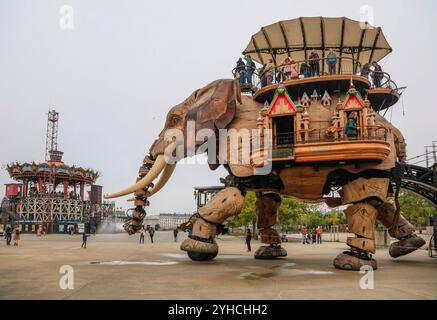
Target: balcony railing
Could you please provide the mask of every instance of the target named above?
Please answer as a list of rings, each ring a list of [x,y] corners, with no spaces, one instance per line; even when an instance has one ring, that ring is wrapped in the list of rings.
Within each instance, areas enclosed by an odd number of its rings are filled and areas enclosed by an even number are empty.
[[[334,142],[349,141],[387,141],[388,135],[388,128],[381,126],[365,126],[362,131],[361,127],[357,127],[356,135],[347,135],[344,131],[343,127],[336,128],[334,127],[329,127],[317,129],[299,130],[296,132],[279,133],[274,135],[274,148],[290,147],[297,144]]]
[[[314,77],[339,75],[358,76],[368,79],[371,83],[372,88],[376,87],[389,88],[395,90],[399,89],[388,73],[381,71],[373,71],[368,64],[362,66],[359,61],[348,57],[336,57],[335,68],[330,68],[328,61],[331,59],[327,58],[322,58],[318,59],[318,70],[314,63],[312,68],[310,60],[295,61],[293,64],[285,64],[265,69],[264,67],[254,70],[250,79],[246,79],[247,73],[245,68],[244,71],[245,75],[243,84],[240,80],[241,91],[245,92],[255,92],[264,87],[271,84],[275,84],[290,80],[295,80]],[[234,68],[232,71],[235,79],[241,79],[241,70]],[[298,71],[291,74],[285,74],[290,69],[290,65],[295,65],[294,69]]]
[[[276,136],[276,146],[279,147],[283,147],[288,146],[294,144],[294,133],[292,132],[288,132],[284,133],[277,133]]]

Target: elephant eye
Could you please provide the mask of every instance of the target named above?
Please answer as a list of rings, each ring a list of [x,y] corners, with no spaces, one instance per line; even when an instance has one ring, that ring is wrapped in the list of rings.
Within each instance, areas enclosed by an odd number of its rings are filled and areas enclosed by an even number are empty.
[[[176,126],[174,125],[176,125],[180,122],[180,118],[177,116],[172,116],[170,119],[170,125]]]

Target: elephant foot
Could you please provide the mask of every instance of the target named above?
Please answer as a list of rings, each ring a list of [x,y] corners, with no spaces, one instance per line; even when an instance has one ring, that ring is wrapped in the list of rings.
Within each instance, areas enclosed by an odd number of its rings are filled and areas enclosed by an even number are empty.
[[[181,250],[186,251],[191,260],[196,261],[205,261],[214,259],[218,253],[218,247],[217,243],[213,242],[208,242],[186,238],[182,243],[180,247]]]
[[[392,243],[389,249],[389,253],[391,257],[396,258],[410,253],[416,250],[425,244],[425,240],[415,235],[411,235],[408,237],[400,240],[396,242]]]
[[[335,268],[345,270],[352,270],[359,271],[362,266],[371,266],[373,270],[377,270],[377,265],[376,260],[370,258],[367,254],[363,252],[359,252],[345,251],[337,256],[334,260],[333,264],[334,264]]]
[[[279,257],[283,257],[287,256],[287,251],[283,248],[280,246],[275,245],[271,245],[269,246],[262,246],[258,248],[254,255],[255,259],[274,259]]]
[[[191,251],[187,251],[187,253],[190,259],[194,261],[207,261],[212,260],[217,256],[218,252],[212,253],[197,252]]]

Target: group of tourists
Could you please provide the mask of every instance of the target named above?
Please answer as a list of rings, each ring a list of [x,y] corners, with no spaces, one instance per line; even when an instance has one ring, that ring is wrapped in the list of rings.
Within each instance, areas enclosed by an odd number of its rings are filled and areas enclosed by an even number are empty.
[[[140,244],[144,244],[145,242],[145,235],[148,231],[151,242],[151,243],[155,243],[154,242],[153,238],[155,233],[155,229],[153,227],[149,226],[145,227],[143,226],[140,231],[140,235],[139,242]]]
[[[320,226],[315,227],[317,228],[312,229],[311,230],[309,226],[302,226],[300,229],[301,236],[300,241],[303,244],[309,244],[313,243],[322,244],[322,227]],[[245,241],[247,248],[247,252],[251,252],[251,247],[252,233],[250,229],[246,227],[245,234]],[[282,242],[286,241],[288,242],[285,235],[281,235],[281,240]]]
[[[18,227],[15,227],[7,226],[5,230],[4,235],[6,241],[6,245],[9,246],[11,245],[12,240],[14,241],[13,244],[13,246],[18,246],[20,238],[20,231]]]
[[[302,226],[300,230],[301,236],[301,244],[311,244],[313,243],[322,244],[322,230],[321,226],[317,226],[316,228],[312,229],[311,230],[309,226]]]
[[[328,68],[327,74],[334,75],[337,73],[337,67],[339,58],[331,47],[323,60],[319,55],[316,50],[312,50],[306,61],[299,64],[294,61],[290,56],[286,58],[281,65],[276,66],[273,59],[269,59],[261,68],[257,69],[255,64],[251,57],[247,54],[244,58],[239,58],[235,69],[235,77],[239,79],[240,85],[245,85],[252,86],[252,76],[256,70],[260,78],[261,87],[272,84],[274,80],[278,82],[295,79],[319,76],[321,75],[320,61],[325,61]],[[374,60],[371,64],[367,63],[361,69],[360,75],[366,78],[372,77],[374,87],[381,87],[381,82],[384,76],[381,66]]]

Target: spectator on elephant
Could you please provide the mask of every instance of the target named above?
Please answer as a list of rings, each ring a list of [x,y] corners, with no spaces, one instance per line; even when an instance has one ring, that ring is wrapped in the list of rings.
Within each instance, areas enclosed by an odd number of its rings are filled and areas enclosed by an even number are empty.
[[[336,73],[336,71],[337,57],[332,48],[331,48],[328,53],[326,61],[328,65],[330,75],[335,75]]]
[[[240,57],[237,62],[236,69],[236,76],[239,81],[241,85],[245,84],[246,80],[246,73],[245,66],[244,62],[241,57]]]
[[[320,58],[318,54],[315,50],[312,50],[312,51],[309,57],[309,63],[311,70],[311,75],[314,76],[319,76],[320,74]]]

